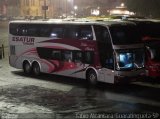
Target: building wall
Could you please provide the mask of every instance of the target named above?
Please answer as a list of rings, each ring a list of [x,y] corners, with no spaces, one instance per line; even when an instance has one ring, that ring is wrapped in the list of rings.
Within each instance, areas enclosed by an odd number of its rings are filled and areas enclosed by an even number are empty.
[[[107,11],[114,8],[118,5],[118,7],[123,0],[74,0],[74,5],[77,5],[78,7],[78,12],[80,13],[78,13],[81,17],[82,15],[86,16],[89,16],[91,12],[92,8],[93,9],[99,8],[100,10],[101,15],[104,15],[109,14]]]
[[[20,7],[19,0],[6,0],[7,8],[6,6],[7,10],[6,8],[7,12],[7,16],[19,16],[20,12]]]
[[[43,9],[42,8],[43,5],[44,7],[45,3],[47,7],[48,5],[48,10],[46,10],[46,13],[47,17],[53,18],[52,17],[56,16],[56,15],[58,11],[58,7],[57,7],[59,3],[60,0],[20,0],[20,6],[21,12],[21,16],[44,16],[44,14],[45,14]]]
[[[80,15],[78,16],[84,16],[90,15],[91,8],[92,9],[94,9],[100,6],[102,7],[100,9],[103,11],[104,15],[107,11],[107,9],[112,9],[119,4],[120,4],[121,0],[19,0],[20,4],[20,15],[23,16],[44,16],[44,10],[42,10],[42,6],[44,5],[44,1],[46,1],[46,5],[48,6],[48,10],[46,11],[47,17],[52,18],[56,18],[60,16],[65,15],[69,16],[70,15],[74,13],[72,12],[78,12],[76,13]],[[74,5],[78,6],[78,7],[77,11],[74,10]]]
[[[21,14],[20,12],[21,16],[40,16],[41,14],[41,6],[40,8],[42,0],[20,0],[20,8]]]
[[[6,15],[7,13],[7,9],[6,6],[7,8],[6,4],[6,0],[0,0],[0,15]]]
[[[0,0],[0,14],[11,16],[44,16],[44,10],[42,10],[42,6],[44,5],[44,1],[46,1],[46,5],[48,6],[48,10],[46,11],[47,15],[47,17],[54,18],[56,18],[63,15],[67,15],[68,16],[72,14],[75,12],[74,7],[75,5],[79,7],[78,8],[76,11],[79,16],[85,16],[90,15],[90,13],[91,9],[95,9],[97,7],[101,6],[101,11],[105,14],[108,9],[112,9],[116,7],[115,6],[120,5],[120,3],[124,0]]]

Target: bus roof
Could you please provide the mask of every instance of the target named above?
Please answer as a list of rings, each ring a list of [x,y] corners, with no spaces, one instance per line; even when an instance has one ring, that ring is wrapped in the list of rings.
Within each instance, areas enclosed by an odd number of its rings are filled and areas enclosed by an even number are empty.
[[[77,20],[72,19],[68,20],[69,19],[65,20],[67,19],[52,19],[50,20],[22,20],[10,21],[10,23],[14,23],[25,24],[80,24],[95,25],[95,24],[102,25],[108,25],[106,26],[119,25],[134,24],[136,23],[134,23],[129,21],[115,20],[100,20],[96,19],[96,20],[91,19],[93,20],[89,19],[75,19]]]
[[[130,21],[136,23],[160,23],[160,20],[158,19],[136,19],[132,18],[130,19],[124,19],[124,21]]]

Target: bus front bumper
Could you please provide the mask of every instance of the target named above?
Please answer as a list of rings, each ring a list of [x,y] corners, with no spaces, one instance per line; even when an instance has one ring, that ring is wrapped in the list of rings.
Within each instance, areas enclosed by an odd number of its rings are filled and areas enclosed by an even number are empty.
[[[117,73],[114,78],[114,82],[117,83],[124,83],[122,82],[128,83],[141,80],[142,78],[143,80],[146,75],[145,69],[139,69],[141,70],[129,71],[125,71],[117,72]]]

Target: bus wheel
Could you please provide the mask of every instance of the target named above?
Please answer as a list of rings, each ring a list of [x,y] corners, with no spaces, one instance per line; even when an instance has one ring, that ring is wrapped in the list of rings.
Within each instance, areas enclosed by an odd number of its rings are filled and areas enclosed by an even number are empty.
[[[94,70],[90,70],[89,72],[88,70],[87,77],[87,81],[89,85],[96,85],[97,83],[97,75],[95,71]]]
[[[34,75],[37,76],[41,75],[40,74],[40,67],[38,63],[36,62],[34,62],[32,66],[32,70]]]
[[[30,74],[31,72],[31,66],[29,62],[27,61],[26,60],[23,64],[23,70],[25,74]]]

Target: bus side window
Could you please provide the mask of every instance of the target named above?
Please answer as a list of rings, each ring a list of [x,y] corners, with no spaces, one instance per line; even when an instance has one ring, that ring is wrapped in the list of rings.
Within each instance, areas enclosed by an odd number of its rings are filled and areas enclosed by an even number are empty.
[[[63,57],[64,61],[70,62],[73,61],[73,57],[72,53],[73,55],[72,51],[63,51]]]
[[[11,23],[9,29],[10,34],[14,35],[18,35],[18,29],[19,25],[17,24]]]
[[[38,33],[39,31],[39,36],[42,37],[50,37],[51,28],[50,25],[45,24],[41,24],[40,26],[39,24],[39,29]]]
[[[52,55],[52,50],[54,50],[50,48],[40,47],[35,48],[37,49],[37,52],[40,58],[45,59],[51,59],[52,57],[51,53]]]
[[[93,35],[91,26],[78,26],[80,27],[79,30],[79,37],[80,39],[89,40],[93,40]]]
[[[65,38],[72,40],[73,38],[73,40],[77,40],[79,36],[78,27],[79,29],[78,25],[66,25],[65,32]]]
[[[57,38],[63,38],[64,32],[64,27],[60,25],[61,26],[57,25],[53,25],[51,30],[50,37]]]
[[[38,25],[34,24],[29,24],[25,27],[27,28],[27,35],[30,36],[38,37],[39,36]]]
[[[19,25],[17,29],[17,35],[22,36],[27,36],[27,32],[26,25]]]
[[[21,36],[25,30],[24,27],[22,30],[22,25],[20,24],[16,24],[12,23],[11,25],[10,23],[10,27],[9,32],[13,35]]]
[[[62,52],[61,54],[62,51],[57,49],[48,48],[42,47],[37,47],[36,50],[37,48],[37,52],[40,58],[44,59],[55,60],[61,60],[62,58],[61,59],[62,54],[61,56]]]
[[[74,62],[77,63],[82,63],[83,61],[82,62],[83,58],[83,55],[81,51],[74,51]]]
[[[94,62],[94,53],[90,51],[85,51],[84,54],[84,62],[88,64],[93,64]]]
[[[52,50],[51,59],[56,60],[61,60],[61,51],[59,50]]]

